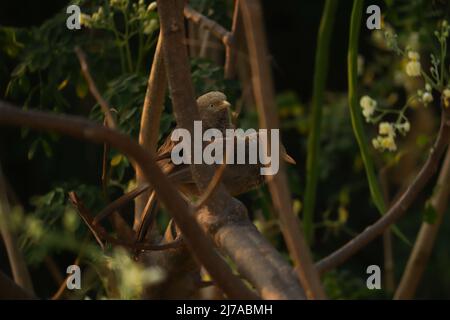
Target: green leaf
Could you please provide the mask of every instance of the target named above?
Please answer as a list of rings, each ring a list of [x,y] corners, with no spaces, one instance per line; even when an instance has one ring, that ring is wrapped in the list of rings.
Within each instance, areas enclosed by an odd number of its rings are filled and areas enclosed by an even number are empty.
[[[28,152],[27,156],[28,160],[32,160],[37,149],[37,147],[39,144],[39,140],[35,140],[31,145],[28,151]]]
[[[423,221],[429,224],[434,224],[437,220],[438,215],[436,210],[431,203],[432,202],[427,201],[425,205],[425,206],[422,219],[423,219]]]

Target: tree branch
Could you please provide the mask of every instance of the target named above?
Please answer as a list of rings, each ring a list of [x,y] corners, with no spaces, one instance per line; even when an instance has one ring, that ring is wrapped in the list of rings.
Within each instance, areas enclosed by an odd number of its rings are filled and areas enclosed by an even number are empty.
[[[303,297],[301,290],[292,276],[282,277],[280,267],[289,268],[282,260],[281,256],[270,246],[264,246],[266,253],[253,260],[248,259],[248,256],[242,256],[240,249],[250,247],[252,252],[257,252],[262,249],[255,246],[255,241],[250,238],[251,234],[241,234],[239,226],[243,226],[247,230],[253,230],[253,235],[263,244],[264,240],[256,230],[247,217],[245,207],[238,201],[230,196],[222,184],[219,184],[214,192],[204,206],[197,213],[197,219],[203,227],[215,240],[217,245],[228,255],[233,259],[243,276],[253,280],[252,284],[258,289],[263,298],[275,298],[282,299],[295,298],[299,299]],[[184,37],[184,26],[182,14],[183,1],[158,1],[158,2],[158,5],[162,31],[164,35],[164,58],[175,115],[178,126],[193,132],[194,120],[198,120],[199,116],[194,96],[188,61],[187,51],[183,41]],[[191,165],[192,175],[201,192],[207,188],[214,171],[211,166],[199,165]],[[266,269],[272,276],[271,278],[262,278],[263,274],[252,275],[250,270],[254,270],[254,265],[259,263],[262,269]],[[283,286],[287,282],[291,282],[291,288],[295,288],[295,290],[286,291]],[[238,249],[234,244],[237,239],[241,245]],[[230,272],[227,267],[226,272]]]
[[[80,47],[75,47],[75,52],[79,60],[79,61],[83,75],[88,85],[89,90],[93,96],[99,104],[105,116],[108,126],[113,129],[117,128],[113,117],[111,111],[111,109],[107,101],[103,98],[98,90],[92,77],[90,73],[85,54]]]
[[[226,54],[224,70],[224,75],[225,79],[232,79],[235,75],[236,71],[237,55],[237,46],[238,41],[236,36],[242,29],[242,16],[239,7],[239,0],[235,0],[233,13],[231,34],[234,40],[230,45],[226,45]]]
[[[99,214],[97,214],[93,220],[93,225],[100,223],[104,219],[122,207],[130,201],[134,199],[141,194],[149,189],[151,187],[147,184],[144,184],[123,195],[112,202],[108,204],[108,206],[103,209]]]
[[[10,205],[8,199],[7,199],[5,182],[1,166],[0,167],[0,233],[5,245],[14,280],[19,285],[31,293],[34,293],[32,281],[26,263],[17,243],[16,238],[12,230],[10,230],[11,222],[10,216],[11,214]]]
[[[362,232],[342,247],[333,253],[319,261],[316,265],[320,273],[323,273],[342,264],[349,258],[360,250],[382,233],[404,215],[417,196],[423,189],[438,168],[439,162],[449,143],[450,135],[450,111],[446,110],[442,107],[441,123],[437,138],[433,146],[430,151],[428,158],[410,186],[404,192],[393,204],[387,212],[376,222],[372,225],[368,227]]]
[[[192,8],[188,4],[184,8],[184,16],[188,19],[199,25],[204,27],[209,30],[212,34],[221,40],[227,47],[232,46],[233,42],[233,37],[232,33],[216,22],[206,17]]]
[[[253,88],[261,127],[269,129],[279,129],[278,118],[275,109],[275,100],[272,75],[267,59],[268,55],[263,22],[262,9],[258,0],[241,0],[240,2],[250,57],[250,63],[252,72]],[[325,299],[325,294],[321,286],[319,277],[314,267],[309,249],[302,234],[300,225],[294,214],[287,178],[284,167],[284,163],[280,161],[280,168],[278,173],[269,180],[269,187],[275,207],[280,219],[284,238],[297,268],[295,268],[301,283],[306,292],[308,298],[315,299]]]
[[[443,217],[447,208],[450,194],[450,147],[447,151],[445,159],[441,168],[437,183],[435,187],[434,195],[430,199],[431,206],[436,210],[437,218],[434,223],[422,222],[420,230],[408,261],[400,283],[395,294],[394,299],[410,299],[414,297],[416,291],[426,267],[433,248],[436,237],[443,220]]]
[[[157,44],[148,81],[146,93],[142,111],[139,138],[139,144],[145,149],[152,153],[156,153],[159,134],[159,125],[164,105],[165,96],[167,85],[167,79],[164,67],[162,49],[162,42],[163,40],[162,33],[160,33]],[[142,219],[142,214],[149,197],[149,192],[147,190],[141,195],[135,198],[135,206],[134,229],[136,230]],[[143,174],[139,168],[136,169],[136,180],[138,186],[144,183],[144,179]]]

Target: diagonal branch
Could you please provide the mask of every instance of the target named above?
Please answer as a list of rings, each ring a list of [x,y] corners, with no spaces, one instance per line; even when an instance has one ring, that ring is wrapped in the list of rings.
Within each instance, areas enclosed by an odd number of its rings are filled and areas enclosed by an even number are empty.
[[[141,194],[146,191],[150,188],[148,184],[143,184],[145,185],[140,186],[125,194],[113,201],[98,214],[96,216],[93,220],[94,225],[99,223],[104,219],[114,213],[114,212],[122,207],[130,201],[134,199]]]
[[[236,36],[242,29],[242,16],[239,7],[239,0],[235,0],[233,13],[231,34],[234,40],[230,45],[226,45],[226,54],[224,70],[224,75],[225,79],[231,79],[235,76],[236,70],[237,56],[237,52],[238,40]]]
[[[75,46],[75,52],[79,60],[79,61],[83,75],[88,85],[89,90],[93,96],[99,104],[105,116],[108,126],[113,129],[117,128],[113,117],[111,111],[111,109],[107,101],[103,98],[98,90],[92,77],[90,73],[85,54],[81,48]]]
[[[429,260],[437,234],[442,223],[445,212],[447,208],[450,194],[450,148],[448,148],[445,159],[441,168],[434,194],[430,200],[431,205],[437,213],[437,218],[434,223],[422,222],[420,230],[408,261],[400,283],[395,294],[394,299],[409,299],[413,298]]]
[[[367,228],[342,247],[333,253],[319,261],[316,265],[321,274],[343,263],[377,237],[404,215],[419,193],[421,192],[438,168],[439,162],[447,147],[450,139],[450,110],[445,110],[442,107],[441,123],[437,138],[426,161],[414,180],[410,185],[403,193],[393,204],[387,212],[376,222]]]
[[[259,0],[241,0],[240,2],[245,30],[250,56],[254,94],[260,119],[260,127],[270,129],[279,129],[278,118],[275,109],[275,100],[272,75],[268,61],[268,55],[261,6]],[[302,234],[300,225],[293,211],[292,201],[283,162],[281,162],[279,172],[269,180],[269,187],[275,207],[278,213],[281,222],[283,235],[290,253],[292,254],[299,279],[305,290],[308,298],[315,299],[325,299],[325,294],[321,286],[319,277],[314,267],[310,251]]]
[[[232,33],[216,22],[206,17],[192,8],[188,4],[184,8],[184,16],[195,23],[200,25],[208,29],[211,33],[222,41],[224,45],[232,47],[233,41],[233,37]]]

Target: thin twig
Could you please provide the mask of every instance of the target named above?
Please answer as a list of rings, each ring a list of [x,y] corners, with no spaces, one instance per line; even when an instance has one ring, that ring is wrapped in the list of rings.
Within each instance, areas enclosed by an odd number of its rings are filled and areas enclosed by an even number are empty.
[[[67,275],[66,278],[61,281],[57,291],[55,292],[51,298],[51,300],[60,300],[64,293],[67,288],[67,281],[71,275]],[[74,261],[73,265],[79,265],[80,261],[80,253]]]
[[[102,187],[103,195],[105,199],[108,199],[108,191],[107,189],[109,181],[109,169],[108,171],[109,166],[108,159],[109,149],[109,145],[105,144],[103,146],[102,167],[102,177],[101,175]],[[104,120],[104,125],[107,125],[106,116]]]
[[[275,109],[275,99],[272,75],[268,61],[268,55],[264,27],[261,5],[258,0],[241,0],[240,2],[250,57],[250,64],[252,72],[253,88],[261,127],[269,129],[279,129],[278,118]],[[289,250],[297,267],[295,269],[308,298],[313,299],[325,299],[325,294],[321,285],[319,277],[315,269],[309,249],[302,234],[300,225],[294,213],[286,173],[284,169],[284,163],[280,162],[279,172],[269,180],[269,187],[275,207],[278,213],[281,223],[283,235]]]
[[[224,70],[224,75],[225,79],[231,79],[235,76],[236,70],[237,56],[238,46],[237,35],[242,28],[242,19],[239,7],[239,0],[235,0],[233,13],[231,34],[234,40],[230,45],[226,45],[226,54]]]
[[[98,90],[92,77],[90,73],[85,54],[80,47],[75,47],[75,51],[79,61],[83,75],[88,85],[89,90],[93,96],[99,104],[104,114],[109,128],[116,129],[117,127],[111,112],[111,109],[107,101],[103,98]]]
[[[220,183],[224,173],[227,166],[226,160],[224,163],[219,166],[211,180],[210,183],[206,189],[197,201],[194,206],[197,210],[203,206],[209,200],[212,195],[216,190]]]
[[[29,292],[34,294],[33,286],[30,274],[22,254],[17,243],[16,238],[12,230],[10,229],[11,225],[11,214],[10,205],[6,193],[6,187],[1,166],[0,167],[0,233],[5,245],[14,280],[19,285]]]
[[[448,206],[450,191],[450,148],[449,148],[442,166],[440,172],[433,196],[430,200],[430,204],[437,213],[436,221],[432,223],[426,222],[422,222],[420,230],[408,261],[400,283],[394,296],[394,299],[412,299],[414,296],[430,257],[436,237],[443,220],[443,217]]]
[[[184,16],[188,19],[204,27],[209,30],[212,34],[218,38],[227,46],[232,46],[233,41],[233,37],[232,33],[216,22],[206,17],[192,8],[188,4],[184,8]]]
[[[130,241],[125,241],[113,238],[99,225],[94,225],[92,216],[82,202],[78,197],[75,192],[70,192],[69,197],[71,201],[86,224],[100,245],[102,249],[104,249],[104,245],[103,241],[107,242],[111,244],[126,247],[135,250],[145,250],[156,251],[179,247],[182,243],[182,239],[177,239],[171,243],[157,244],[153,244],[137,243]]]
[[[148,198],[147,202],[142,214],[142,218],[140,223],[136,231],[135,243],[139,243],[143,241],[149,230],[152,229],[154,221],[156,217],[156,213],[157,211],[155,207],[156,203],[155,199],[156,195],[157,194],[153,191]],[[151,215],[153,216],[148,216]]]
[[[387,212],[376,222],[367,228],[342,247],[328,256],[319,261],[316,265],[321,274],[340,265],[377,237],[404,215],[419,193],[421,192],[438,168],[439,162],[449,143],[450,135],[450,111],[443,110],[441,117],[441,123],[437,138],[425,163],[413,181],[404,192],[393,204]]]
[[[96,216],[93,220],[93,224],[95,225],[99,223],[104,219],[109,216],[129,202],[134,199],[141,194],[149,189],[151,187],[147,184],[144,184],[123,195],[112,202],[106,207],[98,214]]]
[[[74,207],[78,210],[77,211],[82,219],[93,235],[97,242],[100,246],[103,251],[105,247],[102,238],[100,234],[100,227],[96,225],[93,224],[93,219],[88,210],[84,205],[79,199],[75,192],[69,192],[69,199]]]
[[[58,266],[54,259],[53,260],[52,256],[49,255],[44,258],[44,262],[46,266],[54,281],[58,284],[60,284],[64,279],[63,275],[61,273],[58,268]]]

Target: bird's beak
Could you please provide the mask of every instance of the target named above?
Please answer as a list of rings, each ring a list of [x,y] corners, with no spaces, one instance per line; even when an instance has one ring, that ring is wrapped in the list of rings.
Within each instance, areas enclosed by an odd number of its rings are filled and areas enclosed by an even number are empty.
[[[227,101],[226,100],[222,102],[220,106],[222,107],[220,108],[230,108],[231,106],[231,104]]]
[[[290,164],[296,165],[296,161],[289,155],[285,152],[284,151],[282,156],[283,160]]]

